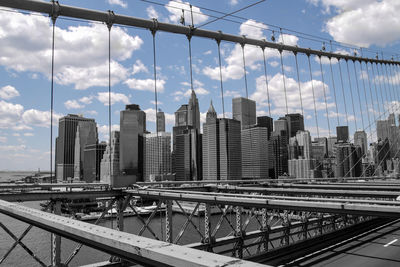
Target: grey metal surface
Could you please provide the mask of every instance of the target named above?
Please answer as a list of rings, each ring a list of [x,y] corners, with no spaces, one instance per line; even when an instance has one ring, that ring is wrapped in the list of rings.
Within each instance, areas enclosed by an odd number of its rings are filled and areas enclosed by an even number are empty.
[[[220,255],[176,245],[139,236],[79,221],[48,213],[16,204],[0,200],[0,212],[7,215],[59,235],[122,258],[131,261],[147,265],[158,266],[266,266],[255,263]]]
[[[3,200],[13,202],[36,201],[55,199],[67,199],[69,200],[87,198],[93,199],[102,198],[108,198],[125,195],[122,191],[114,190],[107,191],[101,190],[88,190],[86,191],[43,191],[23,192],[11,193],[13,192],[7,193],[0,193],[0,199]]]

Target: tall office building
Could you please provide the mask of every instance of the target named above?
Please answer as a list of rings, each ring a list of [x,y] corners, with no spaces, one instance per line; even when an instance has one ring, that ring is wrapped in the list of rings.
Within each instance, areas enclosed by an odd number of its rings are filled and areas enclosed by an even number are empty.
[[[188,124],[188,105],[186,104],[182,105],[181,106],[175,113],[175,126],[187,126]]]
[[[354,134],[354,145],[360,147],[362,155],[366,155],[368,148],[367,135],[365,131],[356,131]]]
[[[395,119],[395,115],[394,113],[390,113],[388,117],[388,122],[389,126],[394,125],[396,125]]]
[[[187,105],[182,105],[175,113],[175,125],[173,128],[173,150],[172,159],[173,171],[175,174],[177,180],[202,180],[202,144],[201,146],[202,136],[200,133],[200,116],[198,100],[194,91],[193,90],[191,96]]]
[[[187,124],[190,126],[194,126],[192,127],[199,132],[200,132],[200,115],[198,99],[197,98],[194,90],[192,90],[190,99],[189,100],[187,112],[188,122]]]
[[[384,139],[389,138],[389,128],[388,121],[386,120],[377,120],[376,123],[377,138],[381,140],[386,140]]]
[[[328,156],[331,157],[335,157],[336,153],[336,149],[337,137],[335,136],[330,136],[332,137],[328,137],[327,142]]]
[[[85,118],[81,115],[69,114],[59,119],[58,137],[56,139],[55,167],[56,175],[56,179],[59,181],[67,180],[67,178],[74,178],[75,151],[75,146],[76,134],[79,122],[83,121],[87,121],[95,124],[94,119]]]
[[[90,183],[96,181],[100,181],[100,171],[101,161],[107,145],[105,142],[102,142],[98,144],[89,144],[85,146],[84,150],[83,173],[83,177],[85,182]]]
[[[316,137],[315,139],[314,137],[314,141],[319,145],[323,147],[324,151],[324,157],[327,157],[328,155],[328,138],[324,137],[319,137],[321,138]]]
[[[211,104],[207,114],[206,123],[203,124],[203,180],[232,180],[241,179],[242,170],[241,167],[241,127],[239,121],[232,119],[226,119],[217,118],[214,108]]]
[[[298,113],[293,113],[295,114],[286,114],[285,117],[287,122],[288,128],[288,136],[290,137],[294,137],[298,131],[304,131],[304,116]]]
[[[284,131],[288,132],[288,126],[286,118],[283,117],[279,118],[280,119],[274,121],[274,132],[279,133],[282,131]]]
[[[111,185],[118,184],[118,179],[120,175],[120,131],[112,131],[111,136],[111,143],[108,143],[107,145],[100,164],[100,180]]]
[[[268,178],[269,174],[269,158],[268,131],[268,127],[249,126],[251,127],[242,130],[241,135],[242,162],[242,178],[251,178],[253,179]]]
[[[164,112],[159,109],[156,115],[156,122],[157,132],[165,132],[165,116]]]
[[[337,143],[336,162],[336,168],[335,177],[358,177],[361,173],[360,171],[362,167],[362,162],[359,158],[360,154],[360,148],[358,151],[354,145],[350,143]]]
[[[349,133],[348,126],[338,126],[336,127],[337,137],[337,142],[345,142],[345,143],[349,141]]]
[[[249,99],[241,97],[236,98],[232,98],[232,107],[233,119],[241,122],[241,129],[244,129],[246,126],[253,125],[257,123],[256,118],[256,102],[250,99]]]
[[[146,131],[146,113],[140,109],[139,105],[132,104],[130,105],[126,105],[126,109],[120,112],[120,168],[121,174],[125,175],[126,184],[130,184],[138,181],[142,181],[143,170],[143,135]]]
[[[271,147],[270,151],[272,151],[271,156],[272,156],[273,176],[275,178],[277,178],[282,175],[288,173],[288,151],[287,147],[288,143],[287,131],[283,130],[279,131],[281,132],[274,131],[272,134],[270,142],[271,142]],[[274,122],[281,121],[279,120],[278,120]],[[276,124],[273,125],[276,126]]]
[[[172,173],[171,150],[171,133],[161,132],[157,133],[152,133],[144,134],[144,181],[150,181],[163,180],[163,176],[164,177]]]
[[[296,178],[314,178],[314,170],[317,164],[315,159],[293,159],[288,161],[288,166],[289,176]]]
[[[297,140],[299,147],[302,147],[302,152],[301,154],[302,158],[306,159],[310,159],[311,157],[311,136],[309,131],[298,130],[295,136]]]
[[[97,126],[94,121],[81,121],[78,123],[75,141],[74,164],[74,178],[80,180],[84,179],[85,181],[83,169],[84,170],[83,166],[85,159],[84,149],[86,145],[93,145],[98,143],[98,139]]]
[[[257,118],[257,125],[260,127],[266,127],[268,130],[268,141],[270,138],[271,134],[273,131],[273,118],[272,118],[268,116],[260,116],[258,117]]]

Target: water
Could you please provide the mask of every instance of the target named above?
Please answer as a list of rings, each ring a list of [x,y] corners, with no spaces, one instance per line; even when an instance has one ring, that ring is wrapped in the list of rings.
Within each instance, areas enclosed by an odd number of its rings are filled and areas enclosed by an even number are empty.
[[[19,180],[35,173],[35,171],[0,171],[0,183],[9,182],[13,182]]]

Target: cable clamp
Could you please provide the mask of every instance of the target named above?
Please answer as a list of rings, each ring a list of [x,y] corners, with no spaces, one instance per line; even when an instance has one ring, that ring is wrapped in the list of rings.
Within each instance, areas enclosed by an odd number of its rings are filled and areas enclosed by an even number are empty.
[[[115,15],[113,11],[112,10],[108,10],[108,18],[106,24],[109,30],[111,30],[111,28],[113,25],[115,21]]]
[[[51,18],[53,22],[53,25],[60,14],[61,12],[61,8],[59,2],[57,1],[52,0],[52,9],[50,14],[49,15]]]
[[[155,18],[152,19],[153,23],[153,26],[150,30],[153,35],[154,36],[159,28],[159,24],[157,19]]]

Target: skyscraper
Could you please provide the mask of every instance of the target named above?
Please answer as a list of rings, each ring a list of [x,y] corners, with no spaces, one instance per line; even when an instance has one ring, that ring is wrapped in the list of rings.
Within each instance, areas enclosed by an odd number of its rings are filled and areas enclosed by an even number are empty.
[[[67,180],[67,178],[74,178],[75,148],[75,144],[77,128],[80,121],[87,121],[95,123],[94,119],[85,118],[81,115],[69,114],[59,119],[58,137],[56,139],[55,168],[56,174],[56,178],[58,181]]]
[[[187,111],[188,123],[187,123],[189,126],[193,126],[193,129],[198,130],[196,131],[200,132],[200,115],[198,99],[197,98],[194,90],[192,90],[190,99],[189,100]]]
[[[269,175],[269,160],[268,129],[267,127],[251,126],[246,129],[243,129],[241,133],[242,164],[242,178],[247,178],[258,179],[262,178],[266,179]]]
[[[120,175],[120,131],[112,131],[111,136],[111,143],[108,143],[107,145],[100,164],[100,180],[113,186],[118,184]]]
[[[203,174],[204,180],[230,180],[241,179],[242,170],[241,167],[241,127],[239,121],[232,119],[218,119],[212,103],[207,113],[206,121],[203,125]]]
[[[243,129],[247,126],[256,124],[257,123],[256,118],[256,102],[250,99],[240,97],[236,98],[232,98],[232,107],[233,119],[241,122],[241,129]]]
[[[126,105],[126,109],[120,112],[120,168],[121,174],[125,175],[125,180],[128,185],[137,181],[142,181],[143,167],[143,134],[146,130],[146,113],[140,109],[139,105],[132,104],[130,105]]]
[[[161,180],[167,175],[172,173],[171,154],[171,133],[161,132],[157,133],[152,133],[144,134],[144,181],[150,181]]]
[[[98,143],[98,139],[97,126],[94,121],[80,121],[78,123],[75,141],[74,171],[74,178],[79,180],[83,180],[83,166],[85,159],[84,149],[86,145],[94,145]]]
[[[337,142],[348,142],[349,138],[349,133],[348,126],[338,126],[336,127],[337,137]]]
[[[367,133],[366,135],[365,131],[356,131],[354,134],[354,145],[360,147],[362,155],[366,155],[366,154],[368,150]]]
[[[157,122],[156,120],[157,133],[158,132],[165,132],[165,116],[164,112],[159,109],[156,115]]]
[[[274,121],[274,132],[279,133],[282,131],[286,131],[287,133],[288,129],[288,126],[286,118],[282,117],[280,118],[279,119]]]
[[[304,131],[304,116],[298,113],[294,113],[292,114],[286,114],[285,117],[287,122],[288,128],[288,135],[289,137],[293,137],[296,135],[297,131]]]
[[[376,123],[377,138],[381,140],[386,140],[384,139],[389,138],[389,125],[388,120],[377,120]]]
[[[271,134],[273,130],[273,118],[272,118],[268,116],[260,116],[258,117],[257,118],[257,125],[261,127],[267,127],[268,131],[268,141],[270,138]]]
[[[300,150],[302,151],[301,156],[305,159],[311,159],[311,139],[310,132],[308,131],[299,130],[295,135],[299,146],[303,148]]]
[[[101,161],[107,145],[105,142],[102,142],[98,144],[89,144],[85,146],[84,151],[83,171],[83,175],[84,181],[88,183],[96,181],[100,181],[100,171]]]
[[[357,159],[359,159],[359,153],[357,153],[356,148],[353,144],[349,143],[338,143],[337,147],[336,156],[336,166],[335,177],[355,177],[359,176],[362,166],[362,161]]]
[[[176,175],[177,180],[202,180],[202,158],[201,153],[202,145],[201,147],[202,138],[200,131],[200,116],[198,100],[194,91],[192,89],[192,93],[188,105],[182,105],[175,113],[175,125],[173,128],[173,153],[172,157],[173,165],[173,171]]]

